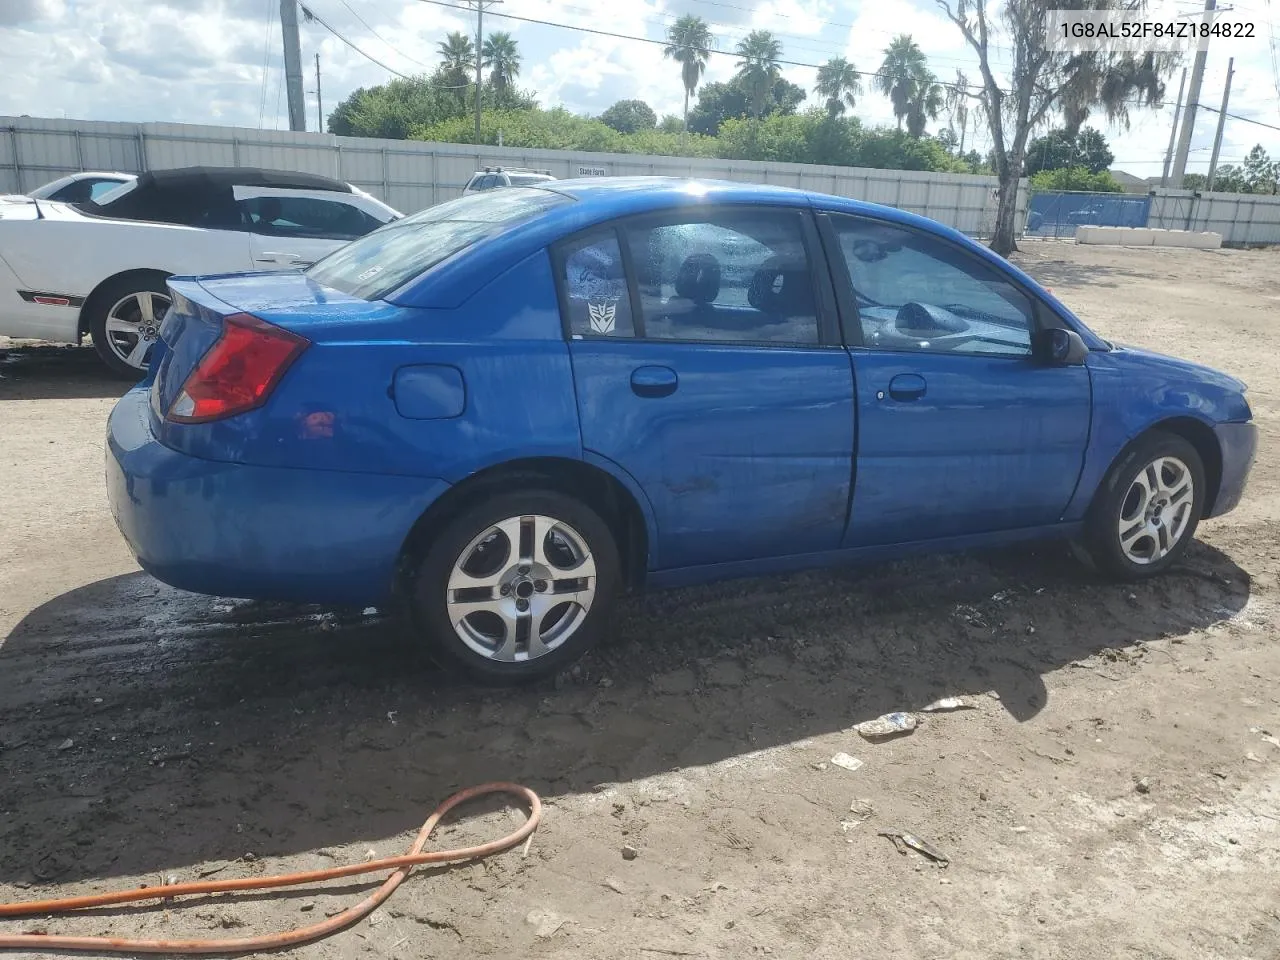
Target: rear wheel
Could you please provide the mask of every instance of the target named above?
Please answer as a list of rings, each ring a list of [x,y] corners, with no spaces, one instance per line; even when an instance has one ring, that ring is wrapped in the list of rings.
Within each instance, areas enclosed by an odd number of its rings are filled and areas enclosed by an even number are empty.
[[[1178,561],[1193,539],[1203,507],[1205,490],[1204,467],[1199,454],[1189,442],[1174,434],[1156,431],[1140,439],[1113,465],[1098,492],[1086,519],[1084,546],[1097,566],[1103,571],[1123,580],[1139,580],[1158,575]]]
[[[414,615],[438,661],[475,679],[491,683],[521,683],[555,674],[593,647],[619,584],[618,548],[607,524],[592,510],[576,500],[550,490],[496,495],[461,513],[438,533],[419,568],[413,590]]]
[[[171,303],[165,281],[158,275],[119,278],[96,292],[90,307],[89,329],[96,350],[108,367],[117,375],[137,380],[146,374],[152,350],[159,339],[160,324]]]

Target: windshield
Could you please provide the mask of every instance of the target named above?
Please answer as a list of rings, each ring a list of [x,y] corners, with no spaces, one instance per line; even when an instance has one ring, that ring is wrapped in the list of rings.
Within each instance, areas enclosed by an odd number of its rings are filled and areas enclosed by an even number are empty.
[[[436,264],[479,241],[501,233],[552,208],[574,202],[566,196],[545,190],[515,188],[460,197],[391,223],[333,252],[305,272],[316,282],[366,300],[380,299]]]

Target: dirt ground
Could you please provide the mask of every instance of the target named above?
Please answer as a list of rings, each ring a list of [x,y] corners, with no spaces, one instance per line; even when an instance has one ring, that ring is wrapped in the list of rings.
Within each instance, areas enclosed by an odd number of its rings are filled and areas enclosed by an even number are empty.
[[[0,901],[323,866],[402,851],[432,806],[457,787],[500,778],[528,783],[549,803],[531,847],[464,867],[416,874],[384,909],[353,929],[295,952],[302,957],[779,957],[1260,960],[1280,957],[1280,739],[1280,621],[1280,252],[1096,249],[1040,241],[1018,258],[1105,336],[1201,360],[1247,379],[1262,446],[1245,502],[1231,516],[1206,523],[1183,565],[1157,582],[1130,588],[1092,580],[1054,545],[656,594],[624,603],[606,648],[552,686],[499,694],[451,685],[421,661],[393,621],[351,613],[226,601],[176,593],[137,571],[104,504],[102,442],[107,413],[121,386],[101,375],[89,350],[15,347],[0,372]],[[352,882],[337,889],[0,923],[0,930],[229,937],[311,923],[368,889]],[[942,695],[971,695],[979,709],[929,716],[912,736],[871,745],[849,728],[889,710],[916,710]],[[508,833],[519,817],[485,808],[442,832],[443,845]],[[945,870],[877,835],[895,828],[918,834],[951,858]],[[840,751],[865,761],[854,773],[828,763]]]

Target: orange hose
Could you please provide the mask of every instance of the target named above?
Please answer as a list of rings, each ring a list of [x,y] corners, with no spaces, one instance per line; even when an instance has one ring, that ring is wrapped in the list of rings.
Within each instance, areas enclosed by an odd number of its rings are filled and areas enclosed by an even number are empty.
[[[0,936],[0,949],[47,951],[90,951],[100,953],[197,955],[243,953],[278,949],[314,941],[345,929],[372,913],[391,896],[416,865],[478,859],[514,847],[530,836],[539,824],[542,813],[540,798],[531,790],[518,784],[499,782],[466,788],[445,800],[426,820],[407,854],[329,869],[256,878],[199,882],[143,888],[98,895],[0,905],[0,918],[68,912],[143,900],[302,885],[388,869],[395,869],[379,888],[361,902],[315,925],[274,934],[235,939],[149,940],[105,937],[81,937],[35,934]],[[473,847],[422,852],[439,821],[454,808],[477,797],[497,793],[517,797],[529,810],[528,819],[518,830],[500,839]]]

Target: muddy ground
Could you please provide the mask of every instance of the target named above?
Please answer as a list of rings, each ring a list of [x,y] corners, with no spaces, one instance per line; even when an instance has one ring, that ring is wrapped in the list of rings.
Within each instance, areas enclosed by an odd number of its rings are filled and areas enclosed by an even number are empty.
[[[353,613],[233,602],[180,594],[138,572],[103,502],[102,439],[107,412],[122,386],[101,374],[90,350],[17,347],[0,366],[0,901],[328,865],[401,851],[431,807],[456,787],[493,779],[521,780],[543,794],[549,809],[528,853],[415,876],[380,913],[351,930],[295,952],[304,957],[679,957],[1040,958],[1280,958],[1280,743],[1280,614],[1280,252],[1126,250],[1032,243],[1019,259],[1105,335],[1207,362],[1248,379],[1263,446],[1245,502],[1233,515],[1207,523],[1182,566],[1157,582],[1131,588],[1093,580],[1053,545],[663,593],[623,604],[607,647],[554,686],[496,694],[452,685],[422,662],[394,622]],[[0,928],[152,936],[239,936],[309,923],[359,896],[351,883],[332,893],[308,892],[0,924]],[[912,736],[873,746],[849,730],[855,722],[957,693],[972,696],[980,709],[928,718]],[[517,817],[486,810],[443,832],[442,845],[508,832]],[[945,870],[877,835],[892,828],[917,833],[951,858]],[[865,761],[854,773],[827,763],[841,750]]]

